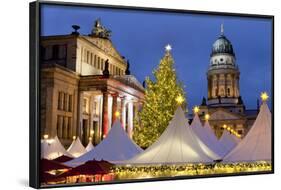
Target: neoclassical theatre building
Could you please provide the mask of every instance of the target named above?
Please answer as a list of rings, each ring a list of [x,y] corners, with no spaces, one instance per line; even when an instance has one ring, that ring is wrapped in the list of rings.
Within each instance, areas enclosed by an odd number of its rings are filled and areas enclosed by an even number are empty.
[[[57,135],[65,146],[71,143],[73,136],[79,136],[84,144],[87,144],[90,136],[94,144],[99,143],[108,133],[116,117],[120,119],[126,131],[131,138],[132,135],[134,118],[137,117],[137,111],[141,108],[144,96],[144,88],[133,75],[130,74],[128,61],[125,60],[115,48],[110,38],[111,32],[102,25],[100,20],[96,20],[93,29],[89,35],[80,35],[78,31],[80,27],[75,25],[73,26],[74,30],[70,35],[42,36],[40,44],[41,80],[41,135],[48,134],[51,139]]]
[[[221,33],[217,40],[213,43],[209,66],[207,72],[207,81],[208,91],[207,100],[203,98],[200,108],[200,114],[203,121],[203,117],[206,113],[210,114],[210,118],[209,122],[218,138],[220,137],[224,130],[225,126],[229,127],[233,129],[239,134],[243,137],[247,132],[252,125],[258,113],[259,105],[257,105],[257,109],[253,110],[247,110],[243,102],[242,98],[240,94],[239,82],[240,74],[239,68],[236,62],[236,58],[235,54],[234,49],[231,42],[227,38],[224,34],[223,25],[221,27]]]

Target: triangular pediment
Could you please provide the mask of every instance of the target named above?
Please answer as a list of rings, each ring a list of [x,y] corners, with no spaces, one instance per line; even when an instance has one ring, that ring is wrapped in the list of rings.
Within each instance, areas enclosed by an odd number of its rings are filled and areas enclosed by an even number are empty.
[[[112,40],[97,37],[89,36],[84,36],[82,37],[91,43],[96,46],[107,54],[112,56],[121,61],[124,61],[122,57],[115,47],[111,41]]]
[[[237,115],[239,114],[230,113],[229,111],[222,109],[218,109],[220,110],[217,110],[210,114],[211,118],[210,116],[211,120],[232,120],[241,119],[241,116]]]

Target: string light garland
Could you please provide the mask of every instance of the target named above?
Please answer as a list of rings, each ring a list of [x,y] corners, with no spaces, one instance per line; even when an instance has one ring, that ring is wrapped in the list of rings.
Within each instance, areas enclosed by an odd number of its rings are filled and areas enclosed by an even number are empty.
[[[271,171],[271,162],[263,161],[259,161],[257,162],[253,162],[249,163],[245,162],[239,163],[224,163],[202,164],[203,163],[198,164],[194,164],[172,165],[165,165],[131,166],[115,166],[113,169],[113,173],[115,173],[117,179],[140,179],[160,177],[188,176],[210,175],[215,174],[239,173],[248,172],[267,171]]]

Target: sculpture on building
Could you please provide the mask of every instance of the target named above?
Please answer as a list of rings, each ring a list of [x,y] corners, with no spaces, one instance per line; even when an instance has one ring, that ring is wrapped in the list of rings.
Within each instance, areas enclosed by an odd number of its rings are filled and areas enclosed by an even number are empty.
[[[110,39],[111,35],[111,30],[107,29],[102,25],[101,20],[99,17],[95,22],[94,27],[91,32],[91,36],[99,37],[101,38]]]

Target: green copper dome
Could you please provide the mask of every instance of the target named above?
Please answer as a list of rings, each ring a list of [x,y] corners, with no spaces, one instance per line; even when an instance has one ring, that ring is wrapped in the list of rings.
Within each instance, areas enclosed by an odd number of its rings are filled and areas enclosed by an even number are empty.
[[[231,43],[224,35],[220,35],[220,37],[215,41],[213,45],[212,50],[211,56],[218,54],[229,54],[235,56],[235,54]]]

